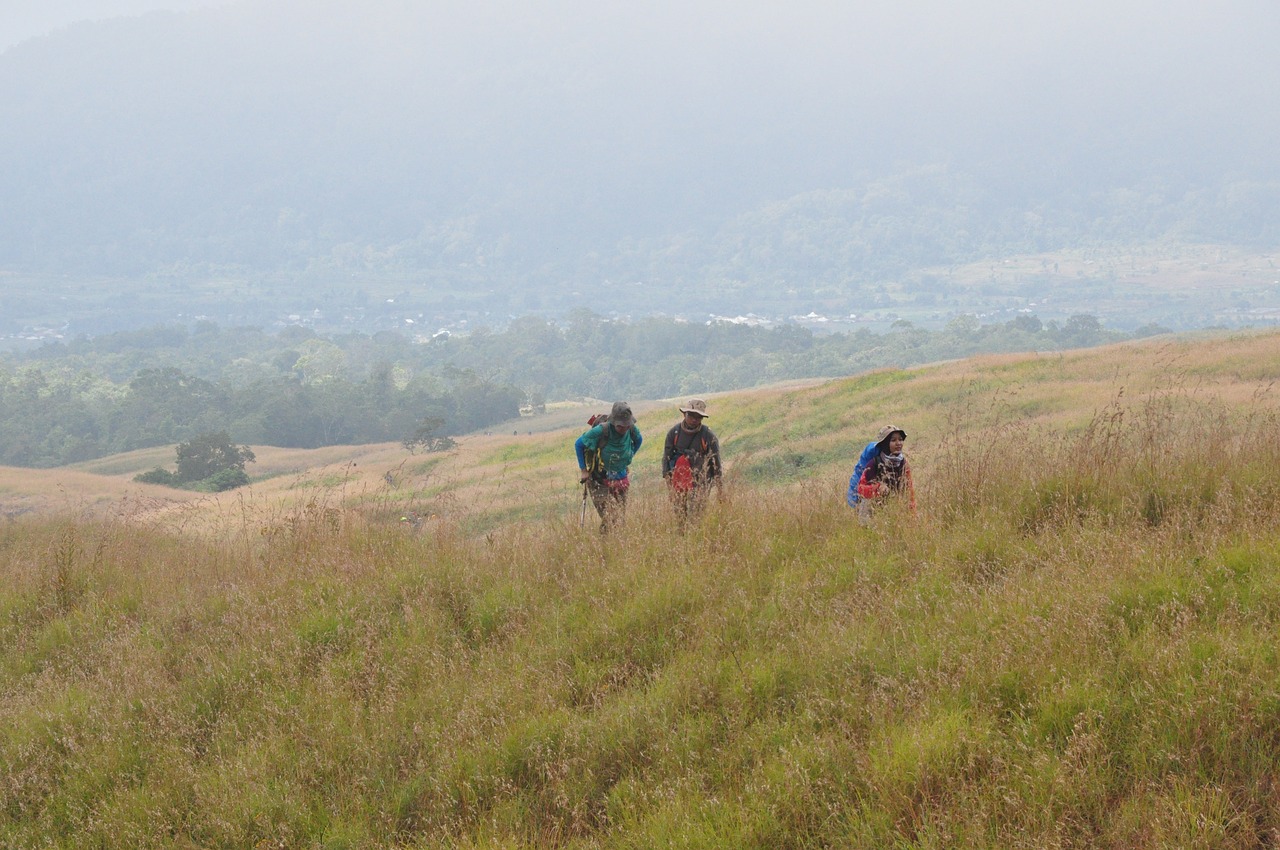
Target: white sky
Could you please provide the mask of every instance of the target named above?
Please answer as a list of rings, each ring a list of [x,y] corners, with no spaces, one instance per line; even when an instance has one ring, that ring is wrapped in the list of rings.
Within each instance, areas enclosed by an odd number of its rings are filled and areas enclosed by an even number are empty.
[[[0,50],[79,21],[227,6],[218,37],[235,39],[238,58],[221,71],[258,67],[256,74],[209,85],[233,101],[273,96],[311,115],[337,109],[361,115],[349,135],[425,136],[470,139],[487,127],[535,156],[562,150],[566,162],[596,149],[607,162],[635,161],[644,153],[622,151],[620,139],[666,155],[699,140],[717,161],[726,149],[742,149],[744,160],[770,156],[792,163],[848,160],[848,148],[905,160],[941,161],[964,146],[988,159],[998,150],[1046,149],[1102,161],[1111,149],[1200,161],[1199,150],[1236,151],[1280,169],[1272,141],[1280,131],[1279,0],[705,0],[0,0]],[[110,75],[148,66],[130,56],[102,62],[79,86],[102,94],[131,77]],[[162,44],[140,41],[134,50],[163,55]]]

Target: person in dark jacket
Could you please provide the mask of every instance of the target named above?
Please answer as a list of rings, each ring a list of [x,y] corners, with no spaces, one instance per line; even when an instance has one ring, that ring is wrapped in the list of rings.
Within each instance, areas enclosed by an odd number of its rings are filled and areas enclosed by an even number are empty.
[[[670,429],[665,438],[662,462],[662,472],[678,516],[682,522],[699,515],[704,507],[709,488],[720,484],[722,468],[718,438],[703,422],[709,416],[705,400],[696,398],[689,401],[688,405],[679,409],[684,417]]]
[[[915,511],[915,497],[910,467],[903,452],[906,435],[904,430],[888,424],[877,435],[875,452],[861,473],[855,489],[859,498],[856,503],[861,521],[868,522],[875,505],[891,497],[902,495],[906,497],[911,511]]]
[[[619,401],[614,403],[607,420],[588,429],[575,442],[575,451],[579,467],[580,481],[587,490],[601,519],[601,531],[605,531],[624,520],[629,482],[629,465],[644,441],[627,402]]]

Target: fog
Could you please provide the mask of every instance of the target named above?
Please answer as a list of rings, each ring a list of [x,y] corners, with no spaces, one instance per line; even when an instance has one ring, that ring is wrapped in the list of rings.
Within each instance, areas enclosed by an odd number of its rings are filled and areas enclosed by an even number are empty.
[[[569,117],[626,122],[641,141],[649,135],[677,138],[694,129],[727,146],[771,141],[793,155],[844,142],[866,144],[876,153],[901,157],[982,151],[1031,144],[1055,147],[1131,148],[1176,160],[1188,153],[1249,157],[1249,166],[1275,167],[1268,140],[1275,137],[1280,62],[1275,57],[1280,8],[1273,2],[1087,2],[1066,4],[916,2],[897,4],[801,2],[787,4],[710,2],[631,5],[618,3],[302,3],[277,6],[278,49],[305,65],[316,59],[304,42],[339,34],[349,51],[364,52],[378,78],[406,82],[426,77],[462,92],[505,88]],[[847,163],[848,151],[825,152],[827,159]],[[305,39],[294,28],[309,17]],[[764,167],[787,167],[786,161],[764,161]]]
[[[508,274],[588,281],[610,262],[614,272],[671,279],[666,263],[679,243],[686,277],[728,255],[725,227],[816,193],[853,193],[859,209],[837,211],[852,228],[884,211],[872,200],[888,196],[900,221],[931,207],[974,215],[954,227],[971,238],[951,260],[1002,242],[1010,221],[1030,213],[1056,224],[1027,238],[1033,247],[1066,247],[1114,218],[1117,191],[1144,207],[1124,238],[1207,227],[1207,236],[1232,241],[1236,218],[1255,230],[1238,238],[1267,240],[1274,231],[1280,89],[1280,5],[1268,0],[1074,2],[792,2],[411,2],[407,0],[20,3],[0,33],[0,154],[8,165],[0,180],[0,268],[140,272],[178,265],[276,269],[347,263],[338,255],[386,256],[403,272],[501,261]],[[1227,192],[1252,200],[1211,216],[1186,204]],[[935,169],[926,188],[893,189],[921,169]],[[839,275],[870,280],[877,269],[848,266]],[[953,226],[927,220],[915,230]]]
[[[70,25],[125,16],[134,16],[155,11],[186,11],[219,4],[227,0],[6,0],[3,14],[0,18],[0,52],[25,40],[43,36]]]

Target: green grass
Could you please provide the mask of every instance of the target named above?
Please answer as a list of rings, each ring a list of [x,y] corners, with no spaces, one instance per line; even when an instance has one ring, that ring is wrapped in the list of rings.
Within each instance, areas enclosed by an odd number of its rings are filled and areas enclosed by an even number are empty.
[[[444,459],[441,455],[437,454],[436,456],[429,457],[425,457],[420,460],[416,460],[407,466],[406,470],[406,474],[424,476],[433,471],[442,463]]]
[[[71,465],[70,468],[102,475],[118,475],[144,472],[157,467],[168,467],[174,463],[174,450],[172,445],[141,450]]]
[[[1268,847],[1280,828],[1280,647],[1280,489],[1266,472],[1280,467],[1280,428],[1269,410],[1119,402],[1083,414],[1081,428],[1060,431],[1023,421],[1009,405],[990,404],[972,426],[937,434],[919,462],[919,515],[889,504],[864,528],[844,505],[837,434],[821,434],[844,393],[850,410],[872,409],[857,385],[775,403],[723,400],[725,431],[810,433],[810,441],[758,448],[700,522],[681,532],[654,482],[639,482],[626,525],[606,538],[577,526],[577,511],[538,502],[429,523],[415,535],[389,520],[387,501],[300,509],[268,530],[196,538],[129,519],[29,518],[0,527],[0,847],[475,847],[653,848]],[[768,468],[813,443],[819,460],[795,477]],[[973,388],[955,393],[936,421],[982,407]],[[485,462],[521,462],[523,449]]]
[[[558,461],[564,462],[567,457],[571,458],[572,446],[567,452],[562,442],[553,442],[546,439],[540,439],[535,442],[531,441],[512,443],[505,445],[482,458],[480,462],[488,464],[542,467],[553,465]]]

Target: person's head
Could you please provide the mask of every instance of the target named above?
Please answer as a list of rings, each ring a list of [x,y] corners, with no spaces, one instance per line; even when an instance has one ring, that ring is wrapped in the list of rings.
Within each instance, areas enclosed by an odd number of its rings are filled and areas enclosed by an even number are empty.
[[[906,432],[902,429],[892,425],[885,425],[877,435],[877,444],[880,452],[887,454],[895,455],[902,452],[906,437]]]
[[[634,424],[634,417],[630,407],[625,401],[618,401],[613,404],[609,418],[609,422],[618,433],[622,433],[631,428]]]
[[[695,398],[690,400],[687,406],[679,408],[684,415],[684,425],[689,428],[697,428],[701,423],[703,419],[709,416],[705,400],[699,398]]]

